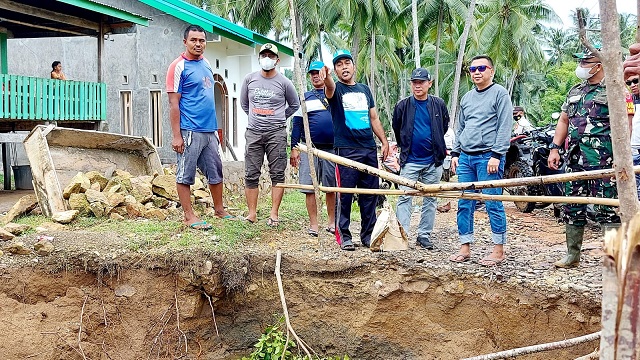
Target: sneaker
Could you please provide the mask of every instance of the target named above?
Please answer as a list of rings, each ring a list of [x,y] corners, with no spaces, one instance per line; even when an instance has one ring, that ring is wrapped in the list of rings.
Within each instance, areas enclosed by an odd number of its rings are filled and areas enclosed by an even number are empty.
[[[478,211],[485,211],[486,209],[486,207],[484,201],[478,201],[476,204],[475,210]]]
[[[429,250],[433,250],[434,248],[434,246],[429,239],[422,238],[418,238],[416,244],[416,245],[421,247],[423,249]]]

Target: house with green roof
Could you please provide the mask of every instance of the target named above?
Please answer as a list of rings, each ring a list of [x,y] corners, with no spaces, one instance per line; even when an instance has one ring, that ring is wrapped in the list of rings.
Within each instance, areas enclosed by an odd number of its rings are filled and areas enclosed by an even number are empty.
[[[97,121],[96,129],[130,135],[147,136],[157,147],[162,161],[168,163],[175,162],[175,155],[171,148],[171,132],[169,117],[168,97],[166,91],[166,71],[171,62],[184,51],[183,38],[184,29],[190,24],[200,25],[205,29],[208,40],[205,55],[214,70],[216,109],[225,160],[243,160],[245,143],[244,134],[247,124],[247,117],[240,105],[240,88],[245,75],[259,69],[258,58],[258,47],[273,40],[181,0],[99,0],[103,6],[128,12],[148,21],[144,24],[135,24],[123,27],[112,27],[101,35],[102,42],[86,36],[59,37],[42,39],[36,38],[10,38],[7,42],[9,56],[8,61],[8,70],[11,74],[48,78],[52,61],[60,61],[69,81],[99,82],[105,85],[106,100],[104,118]],[[281,66],[290,66],[293,61],[293,50],[289,47],[276,42],[281,54]],[[85,56],[100,52],[101,62],[94,56]],[[67,2],[94,1],[90,0],[57,0]]]

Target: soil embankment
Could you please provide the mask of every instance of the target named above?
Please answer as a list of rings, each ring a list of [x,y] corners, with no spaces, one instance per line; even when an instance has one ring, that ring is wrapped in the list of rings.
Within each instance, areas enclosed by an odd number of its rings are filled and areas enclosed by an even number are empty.
[[[275,248],[283,249],[282,277],[290,315],[296,332],[319,354],[348,355],[353,359],[453,359],[568,338],[597,331],[600,326],[600,248],[596,230],[590,228],[580,269],[555,271],[550,264],[564,252],[562,228],[555,223],[549,210],[536,211],[537,215],[521,214],[509,207],[508,214],[510,234],[507,263],[495,268],[484,268],[473,262],[456,265],[445,260],[456,249],[455,212],[438,215],[434,241],[439,250],[375,254],[359,247],[353,254],[339,251],[326,233],[320,239],[304,236],[304,226],[298,234],[269,230],[259,242],[248,242],[242,251],[226,254],[212,254],[197,249],[146,253],[126,249],[123,239],[111,234],[52,232],[57,249],[50,257],[22,256],[0,256],[0,354],[3,359],[155,359],[235,359],[248,354],[265,327],[276,322],[274,315],[282,312],[275,279]],[[572,359],[591,352],[598,344],[591,343],[576,347],[522,358],[526,359]],[[476,222],[478,237],[473,256],[476,262],[491,246],[481,238],[488,233],[487,214],[479,213]]]

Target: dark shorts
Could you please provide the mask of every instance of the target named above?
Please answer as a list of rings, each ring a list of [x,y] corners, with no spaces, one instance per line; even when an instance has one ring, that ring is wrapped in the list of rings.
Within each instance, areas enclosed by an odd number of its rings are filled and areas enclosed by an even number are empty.
[[[331,161],[314,157],[314,164],[318,181],[323,186],[332,187],[336,187],[335,172],[335,163],[331,162]],[[309,163],[307,153],[300,153],[299,178],[299,183],[305,185],[312,185]],[[313,193],[313,190],[301,190],[302,193]],[[335,154],[333,148],[328,150],[322,150],[330,153]]]
[[[194,185],[195,181],[196,167],[200,169],[207,179],[208,183],[214,185],[223,182],[222,164],[219,152],[219,140],[216,132],[202,133],[185,130],[181,130],[181,134],[183,139],[185,148],[183,154],[177,153],[176,184]]]
[[[271,131],[259,131],[247,129],[245,135],[246,142],[245,153],[245,188],[254,189],[258,187],[261,170],[265,155],[266,155],[268,160],[270,177],[273,185],[285,182],[285,172],[287,164],[287,155],[286,151],[287,143],[287,135],[286,128],[282,127]]]

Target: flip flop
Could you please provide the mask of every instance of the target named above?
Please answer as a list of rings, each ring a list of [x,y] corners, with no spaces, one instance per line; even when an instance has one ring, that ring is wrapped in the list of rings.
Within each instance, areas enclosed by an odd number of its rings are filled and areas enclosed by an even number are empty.
[[[209,230],[213,227],[205,221],[197,221],[199,222],[195,222],[189,225],[190,228],[198,230]]]
[[[246,218],[242,218],[243,220],[250,223],[250,224],[254,224],[257,222],[255,221],[250,219],[245,217]]]
[[[270,218],[269,217],[266,221],[267,226],[274,228],[279,226],[279,220],[274,219]]]
[[[448,259],[452,262],[461,263],[468,262],[470,259],[470,255],[466,254],[467,255],[459,253],[455,255],[453,255]]]
[[[496,259],[488,257],[487,257],[480,260],[479,263],[482,266],[489,267],[493,267],[498,265],[504,262],[506,258],[500,259]]]
[[[236,217],[230,214],[229,214],[222,216],[216,216],[218,215],[214,216],[219,219],[228,220],[235,220],[236,218]]]
[[[308,235],[315,237],[318,237],[319,236],[318,231],[316,231],[312,229],[308,229],[307,231]]]
[[[327,227],[325,230],[330,233],[333,234],[335,234],[335,228],[333,228]]]

